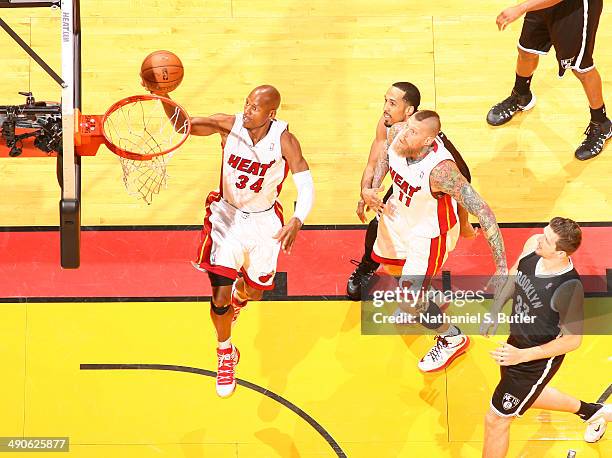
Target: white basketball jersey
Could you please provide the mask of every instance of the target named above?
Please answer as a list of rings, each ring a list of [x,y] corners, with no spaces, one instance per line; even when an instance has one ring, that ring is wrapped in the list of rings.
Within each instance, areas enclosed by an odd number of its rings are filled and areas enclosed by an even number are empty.
[[[235,121],[225,143],[223,150],[223,160],[221,172],[221,196],[233,206],[245,212],[258,212],[266,210],[272,207],[281,190],[282,184],[288,173],[288,165],[282,155],[280,137],[287,127],[287,123],[279,120],[273,120],[267,135],[254,146],[247,130],[243,126],[243,114],[235,114]]]
[[[442,194],[438,197],[434,197],[431,192],[429,180],[432,169],[441,162],[445,160],[453,160],[451,153],[446,149],[440,139],[436,138],[430,153],[418,162],[409,164],[406,159],[395,152],[392,143],[388,150],[389,158],[389,168],[393,183],[393,193],[387,206],[392,214],[388,215],[393,218],[401,218],[405,223],[406,230],[423,237],[434,238],[449,231],[457,223],[457,202],[447,194]]]

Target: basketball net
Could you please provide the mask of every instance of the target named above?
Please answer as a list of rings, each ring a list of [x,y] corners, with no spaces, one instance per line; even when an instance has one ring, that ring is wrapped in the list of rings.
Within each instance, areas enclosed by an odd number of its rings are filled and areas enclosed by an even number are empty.
[[[175,150],[186,140],[190,130],[189,117],[183,109],[171,100],[152,96],[141,96],[125,99],[108,110],[103,123],[105,136],[113,152],[118,155],[122,168],[124,185],[129,194],[144,200],[147,204],[151,204],[153,197],[166,187],[168,178],[167,165]]]

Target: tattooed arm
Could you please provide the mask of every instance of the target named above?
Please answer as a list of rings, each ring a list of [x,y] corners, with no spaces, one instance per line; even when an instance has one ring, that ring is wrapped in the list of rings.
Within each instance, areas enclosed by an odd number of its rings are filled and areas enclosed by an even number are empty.
[[[507,266],[503,239],[491,208],[473,188],[462,175],[453,161],[445,160],[440,163],[431,171],[430,178],[430,186],[432,192],[442,192],[451,196],[470,213],[478,218],[483,232],[490,246],[492,252],[498,275],[503,275],[507,274]]]

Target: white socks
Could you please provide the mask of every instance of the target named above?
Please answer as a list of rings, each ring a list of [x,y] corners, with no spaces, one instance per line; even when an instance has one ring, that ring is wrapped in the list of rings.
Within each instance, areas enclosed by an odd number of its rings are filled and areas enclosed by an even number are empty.
[[[221,342],[218,342],[218,348],[222,350],[223,350],[227,349],[231,347],[231,338],[230,338],[225,341]]]

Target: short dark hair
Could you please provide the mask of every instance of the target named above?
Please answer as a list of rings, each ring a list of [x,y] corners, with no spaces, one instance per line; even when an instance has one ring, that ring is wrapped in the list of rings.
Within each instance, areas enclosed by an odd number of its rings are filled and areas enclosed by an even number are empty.
[[[404,92],[403,100],[409,105],[414,107],[415,111],[418,109],[421,100],[421,96],[419,91],[417,87],[413,84],[408,82],[395,82],[392,86],[397,88]]]
[[[555,248],[559,251],[564,251],[569,255],[574,253],[580,246],[582,239],[582,231],[578,224],[574,221],[568,218],[558,217],[553,217],[549,224],[550,226],[558,237]]]
[[[441,128],[441,122],[438,113],[432,110],[420,110],[413,115],[415,119],[420,122],[429,119],[433,119],[433,126],[435,130],[437,135]]]

